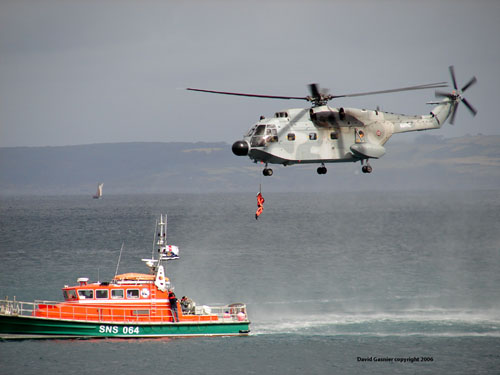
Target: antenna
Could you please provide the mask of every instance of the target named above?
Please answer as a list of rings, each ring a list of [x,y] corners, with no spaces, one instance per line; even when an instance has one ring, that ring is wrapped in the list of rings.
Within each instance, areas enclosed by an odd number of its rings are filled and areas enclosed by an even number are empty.
[[[167,238],[168,222],[168,218],[166,213],[165,216],[165,246],[167,243]]]
[[[151,259],[154,259],[154,255],[155,247],[156,238],[157,234],[156,233],[158,229],[158,219],[156,219],[155,224],[155,229],[153,235],[153,242],[152,251],[152,255]]]
[[[122,253],[124,246],[124,242],[122,242],[122,246],[121,247],[118,261],[117,266],[115,272],[115,277],[114,277],[115,279],[118,272],[120,262]]]

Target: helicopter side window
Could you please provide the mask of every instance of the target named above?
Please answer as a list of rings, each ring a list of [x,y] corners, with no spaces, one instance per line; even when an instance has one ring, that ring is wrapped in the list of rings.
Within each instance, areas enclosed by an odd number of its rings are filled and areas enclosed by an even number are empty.
[[[274,128],[268,127],[266,130],[266,139],[270,142],[276,142],[278,141],[277,130]]]
[[[356,129],[355,132],[355,143],[364,143],[365,141],[364,137],[365,137],[364,131]]]
[[[293,133],[288,133],[287,136],[287,140],[290,141],[295,141],[295,134]]]
[[[312,140],[317,140],[317,133],[313,132],[314,133],[309,133],[309,139]]]

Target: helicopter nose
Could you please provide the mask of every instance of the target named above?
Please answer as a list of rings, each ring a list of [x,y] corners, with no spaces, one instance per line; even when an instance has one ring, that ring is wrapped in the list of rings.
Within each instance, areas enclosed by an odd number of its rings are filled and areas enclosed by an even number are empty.
[[[236,141],[232,146],[232,151],[235,155],[239,156],[243,156],[247,155],[249,150],[249,146],[247,142],[243,140],[239,140],[241,141]]]

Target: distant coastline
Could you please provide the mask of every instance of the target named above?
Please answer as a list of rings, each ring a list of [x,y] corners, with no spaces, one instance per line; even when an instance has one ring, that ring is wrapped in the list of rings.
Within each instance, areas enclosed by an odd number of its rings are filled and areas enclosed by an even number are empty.
[[[18,194],[27,195],[94,194],[96,181],[103,181],[106,185],[106,195],[119,194],[235,192],[245,191],[256,192],[261,180],[264,191],[303,192],[431,190],[471,190],[498,189],[500,185],[500,135],[489,136],[481,135],[451,138],[429,135],[423,135],[412,142],[402,142],[392,138],[386,145],[387,153],[381,159],[371,161],[375,171],[370,175],[361,174],[358,162],[332,165],[325,176],[317,176],[314,165],[306,166],[275,167],[275,174],[271,177],[261,177],[262,166],[251,162],[248,158],[237,157],[232,154],[229,144],[222,142],[179,142],[165,143],[151,142],[115,143],[52,147],[16,147],[0,148],[0,194],[7,195]]]

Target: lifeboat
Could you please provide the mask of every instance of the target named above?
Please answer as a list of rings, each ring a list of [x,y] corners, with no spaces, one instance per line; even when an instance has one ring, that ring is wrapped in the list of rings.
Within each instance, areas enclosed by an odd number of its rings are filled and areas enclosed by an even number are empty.
[[[199,306],[186,296],[178,300],[170,280],[166,275],[166,262],[179,258],[179,247],[167,245],[166,237],[167,229],[167,215],[161,215],[156,227],[156,239],[152,259],[141,259],[149,269],[149,273],[130,273],[116,274],[110,282],[89,282],[88,277],[77,278],[77,285],[62,287],[64,302],[37,301],[32,303],[6,299],[0,302],[0,336],[5,339],[14,338],[72,338],[76,337],[93,338],[118,337],[122,338],[141,337],[248,335],[250,322],[247,315],[246,305],[241,303],[211,306],[205,305]]]

